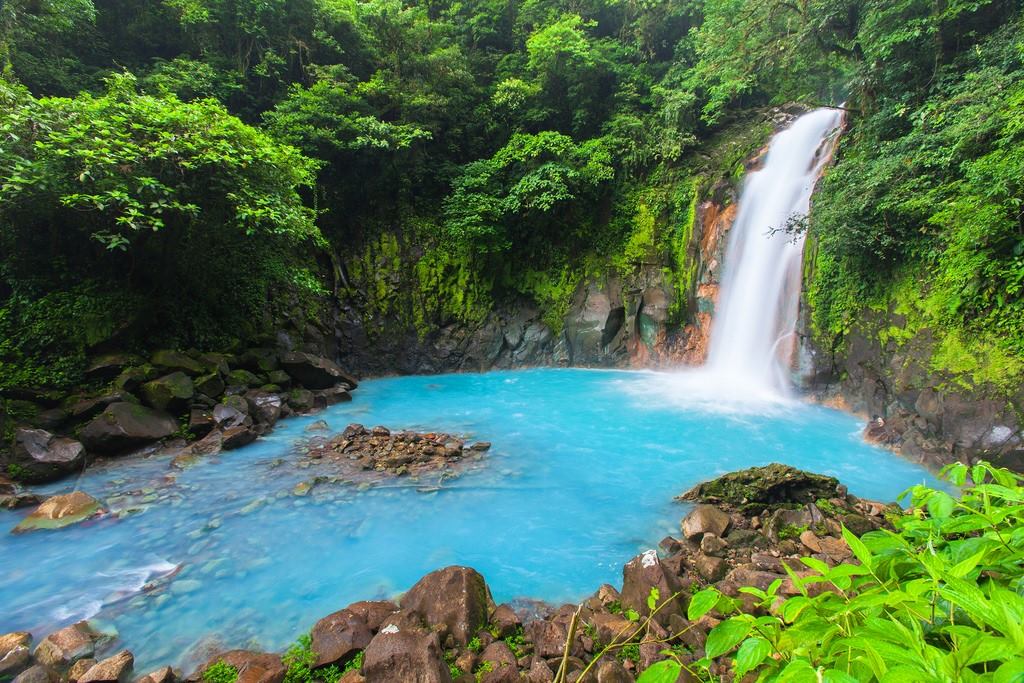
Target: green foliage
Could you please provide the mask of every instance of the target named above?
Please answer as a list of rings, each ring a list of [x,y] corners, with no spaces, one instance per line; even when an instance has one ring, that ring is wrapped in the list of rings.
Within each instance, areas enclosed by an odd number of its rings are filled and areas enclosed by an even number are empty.
[[[314,669],[317,657],[312,648],[312,640],[310,634],[304,634],[288,649],[282,657],[282,662],[286,669],[284,683],[336,683],[343,673],[352,670],[361,670],[364,658],[363,650],[358,651],[355,656],[346,663],[343,669],[335,665]]]
[[[801,558],[811,573],[803,577],[786,568],[800,594],[781,601],[778,580],[765,591],[750,587],[741,589],[759,599],[765,612],[739,613],[739,603],[710,587],[692,597],[688,617],[693,620],[714,609],[728,616],[708,633],[704,658],[694,665],[706,672],[712,659],[730,653],[736,677],[752,672],[763,681],[899,681],[1017,681],[1024,671],[1024,599],[1021,592],[1024,582],[1024,477],[983,463],[973,466],[956,463],[943,471],[952,484],[963,489],[959,499],[942,490],[918,485],[907,491],[912,508],[895,520],[895,530],[873,531],[859,538],[844,528],[843,536],[859,562],[831,567],[813,557]],[[814,584],[823,584],[825,591],[807,591]],[[662,667],[679,673],[681,666],[669,664]]]
[[[214,663],[205,670],[202,677],[204,683],[235,683],[238,677],[238,670],[234,667],[221,660]]]
[[[477,652],[481,651],[483,647],[480,638],[475,636],[467,643],[467,649],[471,652]]]

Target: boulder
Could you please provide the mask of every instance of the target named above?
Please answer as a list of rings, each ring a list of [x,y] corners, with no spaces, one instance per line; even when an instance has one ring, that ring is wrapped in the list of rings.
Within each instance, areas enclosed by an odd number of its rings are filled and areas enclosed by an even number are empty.
[[[399,611],[398,605],[389,601],[359,601],[348,606],[346,609],[362,619],[368,628],[373,632],[378,631],[386,619]]]
[[[605,658],[597,668],[596,683],[635,683],[635,679],[623,666],[618,660]]]
[[[521,628],[522,624],[519,617],[510,605],[503,604],[496,607],[492,613],[489,622],[494,627],[497,629],[497,638],[505,638],[513,635]]]
[[[598,640],[601,644],[606,645],[617,639],[622,643],[642,628],[639,623],[631,622],[620,614],[613,614],[606,612],[595,612],[588,621],[593,628]]]
[[[342,665],[368,646],[372,638],[372,634],[366,622],[355,613],[347,609],[343,609],[319,620],[312,629],[312,649],[316,657],[315,667],[337,664]]]
[[[452,566],[431,573],[425,576],[401,598],[401,607],[416,612],[432,627],[443,626],[442,632],[452,635],[457,644],[464,646],[487,624],[490,598],[485,579],[475,570],[466,567]]]
[[[152,365],[170,372],[180,371],[192,376],[197,376],[207,372],[207,367],[201,362],[181,352],[172,350],[161,350],[154,353],[151,359]]]
[[[99,662],[90,668],[82,677],[78,679],[78,683],[127,683],[133,671],[134,659],[132,653],[127,650],[123,650],[112,656]]]
[[[36,648],[34,655],[36,661],[40,664],[62,670],[66,670],[77,661],[81,659],[92,657],[95,652],[96,645],[103,636],[86,621],[82,621],[54,632],[44,638]]]
[[[301,388],[294,388],[288,394],[288,405],[297,412],[305,412],[313,409],[315,405],[315,398],[313,392],[307,389]]]
[[[278,366],[278,358],[277,354],[273,349],[263,348],[252,348],[242,353],[238,358],[237,362],[239,366],[247,370],[257,373],[265,374],[277,370]]]
[[[136,391],[144,382],[153,379],[161,373],[158,370],[149,364],[141,366],[128,368],[121,372],[114,381],[114,386],[121,391],[132,392]]]
[[[277,394],[259,390],[248,392],[244,395],[249,407],[249,413],[258,422],[273,426],[281,416],[282,402],[281,397]]]
[[[652,587],[658,589],[659,595],[658,605],[668,600],[671,596],[681,590],[681,585],[677,576],[662,563],[655,550],[649,550],[633,559],[623,567],[622,606],[633,609],[644,617],[652,612],[646,603]],[[654,621],[664,626],[668,624],[671,614],[684,614],[683,604],[681,598],[675,598],[661,608],[654,617]]]
[[[58,495],[47,499],[13,529],[13,533],[21,533],[38,530],[49,530],[62,528],[85,520],[102,511],[101,504],[91,496],[81,491],[76,491],[69,494]]]
[[[708,505],[696,505],[681,522],[681,530],[686,539],[693,541],[700,541],[703,536],[709,533],[719,537],[724,536],[731,524],[731,519],[729,515],[715,507]]]
[[[839,483],[837,479],[807,472],[785,465],[774,463],[767,466],[750,468],[727,474],[710,481],[699,484],[680,496],[681,500],[713,504],[726,510],[749,511],[757,512],[766,508],[773,509],[790,505],[811,503],[820,498],[830,499],[836,496]]]
[[[248,426],[253,423],[246,411],[239,410],[235,405],[230,405],[226,403],[219,403],[214,408],[212,414],[213,421],[215,425],[224,429],[240,426]]]
[[[109,381],[116,377],[127,368],[143,364],[143,359],[129,354],[113,353],[103,355],[95,358],[90,362],[85,371],[85,376],[87,380]]]
[[[342,402],[348,402],[352,400],[351,393],[340,384],[339,386],[313,392],[313,398],[314,406],[318,408],[322,408]]]
[[[173,669],[169,666],[165,666],[165,667],[149,673],[138,680],[137,683],[175,683],[176,677]]]
[[[222,395],[226,387],[224,381],[218,372],[213,372],[199,377],[194,382],[194,390],[198,393],[214,399]]]
[[[230,450],[242,447],[251,443],[257,438],[257,434],[250,428],[246,426],[238,425],[240,426],[229,427],[223,430],[221,446],[223,450]]]
[[[31,656],[30,647],[32,638],[29,632],[14,632],[0,635],[0,681],[17,675],[29,667]]]
[[[367,683],[451,683],[452,679],[448,667],[444,661],[437,633],[420,629],[404,629],[388,624],[375,636],[366,649],[362,671]]]
[[[213,657],[186,679],[194,683],[203,680],[203,675],[209,667],[219,662],[223,662],[228,665],[235,668],[238,672],[236,683],[283,683],[286,671],[279,655],[243,650],[232,650]]]
[[[212,410],[199,407],[193,407],[189,413],[188,430],[194,437],[201,438],[208,434],[213,428],[215,424]]]
[[[77,683],[79,679],[83,677],[91,668],[97,664],[97,660],[90,658],[87,658],[76,661],[69,669],[67,675],[68,680],[72,683]]]
[[[290,352],[283,355],[281,359],[281,364],[284,370],[294,379],[306,388],[316,390],[327,389],[341,383],[346,383],[351,390],[358,386],[358,382],[331,360],[311,354],[298,352]]]
[[[70,417],[77,421],[86,421],[97,415],[112,403],[123,402],[137,402],[137,398],[123,389],[115,392],[69,401],[67,408]]]
[[[110,405],[98,416],[83,427],[79,435],[82,442],[88,450],[106,454],[116,454],[168,437],[177,431],[178,423],[170,415],[131,403],[123,402]]]
[[[59,673],[54,671],[49,667],[37,664],[27,669],[13,679],[12,683],[58,683],[61,679]]]
[[[226,377],[226,383],[230,386],[255,387],[259,386],[264,383],[261,378],[248,370],[240,369],[235,369],[228,373]]]
[[[230,370],[231,363],[234,362],[234,357],[227,354],[209,352],[198,355],[198,360],[203,365],[205,373],[215,373],[221,375],[226,375]]]
[[[144,402],[151,407],[160,411],[169,411],[175,414],[179,414],[186,409],[195,392],[193,383],[190,377],[182,372],[178,371],[145,383],[141,387],[141,392]]]
[[[515,656],[507,644],[500,640],[498,640],[489,644],[483,651],[480,657],[481,661],[490,662],[497,668],[504,665],[509,665],[515,667],[517,663]]]
[[[694,567],[700,577],[709,583],[713,583],[722,579],[727,573],[729,569],[728,563],[722,558],[702,554],[698,554],[694,560]]]
[[[86,463],[86,451],[82,443],[69,438],[59,437],[41,429],[18,429],[15,433],[15,439],[12,451],[12,463],[19,468],[19,477],[28,482],[40,482],[51,481],[83,469]]]

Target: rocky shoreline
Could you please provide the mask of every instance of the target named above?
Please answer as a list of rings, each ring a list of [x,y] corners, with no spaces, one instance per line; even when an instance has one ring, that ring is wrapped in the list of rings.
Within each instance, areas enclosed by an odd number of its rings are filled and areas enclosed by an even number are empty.
[[[99,458],[116,458],[147,452],[158,444],[176,455],[176,461],[183,465],[196,458],[244,446],[272,429],[278,420],[293,414],[303,414],[350,399],[359,382],[330,359],[310,353],[292,351],[280,352],[262,348],[248,350],[237,355],[159,350],[147,361],[134,356],[118,354],[96,358],[87,373],[94,389],[66,396],[44,391],[23,393],[15,400],[20,417],[13,429],[13,443],[8,452],[0,451],[0,507],[13,508],[39,503],[37,499],[20,489],[19,484],[40,484],[76,474]]]
[[[764,589],[778,581],[780,597],[798,593],[792,577],[811,574],[802,557],[832,566],[853,557],[840,532],[844,526],[858,535],[887,526],[887,516],[899,508],[856,498],[835,479],[776,464],[726,475],[686,492],[679,499],[695,504],[681,522],[678,537],[669,537],[624,565],[621,589],[606,584],[579,605],[548,606],[530,602],[495,605],[483,576],[469,567],[449,566],[426,575],[399,599],[355,602],[323,618],[286,655],[236,650],[217,653],[189,674],[166,667],[136,679],[133,655],[88,621],[75,624],[43,637],[33,649],[30,633],[0,635],[0,679],[14,677],[13,683],[172,683],[177,680],[208,683],[361,682],[481,683],[575,681],[626,683],[655,662],[671,657],[689,667],[704,656],[704,639],[718,621],[715,611],[690,621],[686,615],[691,595],[711,585],[752,612],[762,609],[744,587]],[[712,674],[731,676],[727,656],[711,664]],[[822,590],[823,584],[810,584],[808,590]],[[679,680],[696,680],[685,673]]]

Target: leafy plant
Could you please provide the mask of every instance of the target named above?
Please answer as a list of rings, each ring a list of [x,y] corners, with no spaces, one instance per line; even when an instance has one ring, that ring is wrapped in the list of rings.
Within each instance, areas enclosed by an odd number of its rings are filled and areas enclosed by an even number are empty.
[[[1024,476],[983,463],[973,466],[958,463],[945,468],[944,476],[964,490],[958,499],[943,490],[917,485],[906,492],[912,507],[895,521],[895,530],[872,531],[859,538],[844,528],[843,536],[859,562],[831,567],[813,557],[801,558],[811,572],[805,577],[784,566],[799,594],[780,602],[778,579],[766,591],[747,586],[740,591],[756,597],[767,614],[740,613],[740,603],[710,587],[692,597],[687,618],[697,619],[714,609],[727,617],[708,633],[704,658],[695,663],[696,672],[708,678],[713,659],[730,654],[737,678],[753,672],[763,681],[1017,681],[1024,677],[1024,570]],[[662,663],[646,683],[669,671],[681,672],[682,663]],[[820,583],[824,589],[813,596],[807,587]]]
[[[203,673],[202,680],[206,683],[236,683],[238,676],[238,671],[235,667],[228,664],[221,659],[208,667]]]

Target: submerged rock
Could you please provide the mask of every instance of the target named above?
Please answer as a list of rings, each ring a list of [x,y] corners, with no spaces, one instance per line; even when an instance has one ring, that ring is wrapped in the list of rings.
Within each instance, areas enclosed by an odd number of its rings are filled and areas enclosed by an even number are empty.
[[[170,415],[131,403],[123,402],[110,405],[102,413],[87,424],[80,432],[82,443],[91,451],[107,454],[115,454],[168,437],[177,431],[178,423]]]
[[[810,473],[785,465],[774,463],[767,466],[751,468],[727,474],[710,481],[699,484],[680,496],[679,500],[709,503],[726,510],[738,511],[772,509],[797,504],[811,503],[820,498],[828,499],[837,496],[838,480],[832,477]]]
[[[81,491],[76,491],[69,494],[59,495],[48,498],[14,528],[12,533],[21,533],[38,530],[49,530],[62,528],[86,520],[102,511],[101,504],[95,498]]]
[[[56,436],[42,429],[18,429],[15,433],[15,440],[12,452],[12,464],[18,468],[20,478],[29,482],[42,482],[51,481],[83,469],[86,463],[86,450],[82,443],[73,439]]]

